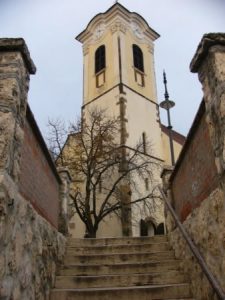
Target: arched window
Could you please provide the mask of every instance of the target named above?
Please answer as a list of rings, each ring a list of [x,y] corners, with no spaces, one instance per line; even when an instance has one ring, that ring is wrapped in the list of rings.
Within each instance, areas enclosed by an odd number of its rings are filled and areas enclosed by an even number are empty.
[[[99,73],[102,69],[104,69],[106,64],[105,53],[105,47],[106,46],[102,45],[96,50],[95,55],[95,73]]]
[[[134,67],[141,71],[142,72],[144,72],[144,68],[143,55],[142,51],[137,45],[133,44],[133,55]]]

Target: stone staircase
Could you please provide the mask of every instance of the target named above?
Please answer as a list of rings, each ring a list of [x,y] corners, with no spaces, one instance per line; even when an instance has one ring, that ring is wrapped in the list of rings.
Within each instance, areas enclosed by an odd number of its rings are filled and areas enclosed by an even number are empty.
[[[175,259],[174,253],[170,248],[166,236],[153,236],[155,237],[129,238],[84,239],[69,239],[63,267],[58,272],[56,278],[55,287],[51,293],[50,300],[71,300],[69,299],[84,300],[88,299],[97,300],[108,300],[112,299],[129,300],[142,300],[165,299],[170,300],[181,299],[193,300],[191,291],[187,279],[179,269],[179,260]]]

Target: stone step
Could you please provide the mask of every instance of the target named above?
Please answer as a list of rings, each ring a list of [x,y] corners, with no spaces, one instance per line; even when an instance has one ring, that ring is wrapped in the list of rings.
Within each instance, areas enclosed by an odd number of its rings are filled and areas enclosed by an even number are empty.
[[[171,260],[157,261],[150,262],[144,263],[135,263],[105,264],[95,265],[97,264],[85,265],[79,265],[81,264],[64,266],[58,271],[57,275],[75,275],[79,276],[90,275],[115,274],[143,273],[162,272],[173,270],[179,270],[179,260],[173,259],[169,259]]]
[[[79,247],[88,246],[96,246],[117,245],[122,245],[120,244],[129,245],[139,244],[156,243],[167,242],[168,240],[167,236],[165,235],[156,235],[158,236],[148,237],[130,237],[112,238],[88,239],[83,239],[69,238],[68,241],[67,245],[70,246],[81,246]]]
[[[172,251],[163,251],[161,252],[155,252],[131,253],[125,253],[123,254],[119,253],[104,255],[85,255],[67,254],[65,258],[64,263],[65,265],[76,264],[107,264],[127,262],[133,263],[138,262],[136,263],[150,262],[158,260],[162,260],[175,258],[174,256],[174,252]]]
[[[191,299],[191,293],[189,284],[169,284],[167,285],[141,286],[137,287],[120,287],[100,288],[78,289],[53,289],[51,293],[50,300],[91,300],[112,300],[116,299],[125,300],[139,300],[137,299],[146,300],[155,300],[164,299],[168,300],[175,299]]]
[[[75,253],[76,255],[83,254],[102,254],[123,253],[137,253],[147,252],[166,251],[171,249],[171,248],[167,242],[163,242],[165,243],[154,243],[144,244],[126,245],[120,244],[116,245],[100,246],[88,246],[84,247],[74,246],[68,246],[67,248],[66,255],[69,254]]]
[[[114,275],[89,276],[57,276],[56,278],[55,287],[63,289],[64,288],[69,289],[74,288],[86,288],[109,287],[118,287],[135,286],[163,284],[173,284],[184,283],[186,279],[184,275],[180,274],[180,272],[176,271],[172,271],[168,272],[160,273],[136,274]]]

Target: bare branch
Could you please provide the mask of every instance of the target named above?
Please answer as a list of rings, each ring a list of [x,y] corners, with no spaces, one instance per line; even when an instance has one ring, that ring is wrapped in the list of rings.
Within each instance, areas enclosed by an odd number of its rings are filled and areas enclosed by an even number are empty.
[[[66,133],[64,123],[58,120],[54,121],[49,120],[50,134],[48,140],[60,164],[68,166],[71,172],[74,182],[79,181],[83,182],[81,191],[75,188],[75,192],[73,198],[74,205],[79,217],[85,225],[88,232],[89,236],[94,236],[98,228],[100,222],[107,216],[112,213],[116,213],[117,217],[121,215],[121,210],[125,206],[135,205],[146,202],[147,208],[147,202],[155,197],[154,193],[149,191],[144,196],[140,189],[140,181],[144,182],[147,177],[152,181],[153,173],[153,169],[158,167],[158,165],[150,154],[143,153],[147,145],[149,150],[152,147],[145,140],[145,148],[140,140],[134,147],[130,147],[120,144],[120,122],[118,118],[112,118],[107,116],[106,111],[95,108],[89,111],[86,110],[83,119],[75,123],[71,123],[69,129]],[[129,203],[125,205],[122,197],[121,186],[125,183],[135,191],[136,199],[132,196]],[[66,134],[69,134],[64,146]]]

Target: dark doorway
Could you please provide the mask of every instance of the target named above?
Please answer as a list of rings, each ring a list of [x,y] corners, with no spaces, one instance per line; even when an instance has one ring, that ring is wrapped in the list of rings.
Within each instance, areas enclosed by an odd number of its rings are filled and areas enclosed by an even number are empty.
[[[164,223],[160,223],[157,227],[156,230],[156,235],[164,235],[165,233],[164,227]]]
[[[142,219],[141,218],[140,225],[140,236],[154,236],[156,233],[156,228],[153,222],[151,221],[145,221]]]
[[[146,222],[142,219],[141,218],[140,225],[140,236],[148,236],[148,227]]]

